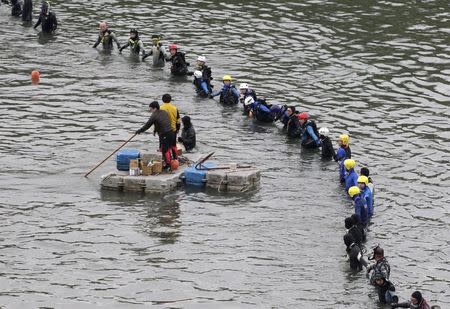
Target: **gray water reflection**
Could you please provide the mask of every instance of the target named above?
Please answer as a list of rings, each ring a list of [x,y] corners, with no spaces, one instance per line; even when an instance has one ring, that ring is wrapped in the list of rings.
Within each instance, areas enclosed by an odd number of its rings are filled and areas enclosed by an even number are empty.
[[[449,304],[449,189],[450,89],[448,7],[447,1],[348,1],[256,2],[184,1],[55,1],[51,3],[60,21],[60,32],[48,39],[10,16],[7,6],[0,6],[0,99],[2,110],[0,129],[2,162],[0,212],[0,303],[10,307],[88,307],[92,305],[125,307],[151,305],[158,308],[378,308],[376,296],[363,274],[350,274],[342,245],[343,218],[351,213],[351,205],[337,181],[336,164],[319,160],[317,153],[301,150],[296,142],[287,139],[276,126],[260,125],[242,117],[240,108],[224,108],[215,101],[196,98],[189,79],[173,79],[168,72],[116,52],[109,54],[90,48],[97,36],[97,21],[107,19],[123,43],[131,26],[139,28],[145,45],[153,33],[164,33],[166,43],[176,42],[186,53],[191,64],[199,53],[207,55],[218,88],[221,75],[232,74],[237,83],[247,81],[272,102],[298,105],[331,129],[333,140],[342,132],[350,132],[353,152],[359,166],[368,165],[377,184],[375,216],[370,227],[368,246],[377,241],[383,244],[392,266],[392,279],[403,299],[414,289],[421,289],[427,299],[444,307]],[[86,180],[81,176],[124,140],[147,119],[146,105],[168,91],[183,114],[193,117],[201,152],[216,151],[217,160],[258,164],[263,171],[261,190],[239,196],[185,189],[162,198],[99,192],[98,177],[114,168],[111,161]],[[155,149],[157,139],[145,134],[128,146],[143,149]],[[30,86],[29,73],[36,68],[42,73],[40,86]]]

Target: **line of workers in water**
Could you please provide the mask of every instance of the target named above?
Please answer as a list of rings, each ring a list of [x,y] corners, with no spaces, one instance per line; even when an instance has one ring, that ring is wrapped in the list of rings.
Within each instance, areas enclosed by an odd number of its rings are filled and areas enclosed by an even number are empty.
[[[353,202],[354,214],[344,220],[344,224],[347,231],[343,238],[350,267],[353,271],[361,271],[364,267],[372,285],[377,289],[379,301],[383,304],[390,304],[393,309],[398,307],[426,309],[430,307],[419,291],[413,292],[409,301],[399,303],[394,286],[390,279],[390,266],[384,254],[384,249],[378,245],[373,249],[373,253],[369,260],[375,260],[370,266],[364,257],[366,234],[366,229],[374,212],[374,186],[368,167],[361,167],[359,177],[355,170],[357,162],[352,159],[349,134],[339,135],[338,146],[336,152],[329,136],[329,129],[325,127],[319,129],[307,112],[299,112],[295,106],[269,104],[263,97],[258,97],[255,91],[249,87],[248,83],[241,83],[238,89],[232,82],[232,77],[228,75],[223,76],[221,89],[214,92],[212,83],[212,70],[206,64],[206,56],[197,56],[195,71],[188,70],[190,65],[186,60],[185,54],[178,50],[177,44],[170,44],[167,53],[161,41],[162,35],[152,35],[152,47],[147,53],[136,29],[131,29],[127,44],[121,45],[114,32],[110,30],[105,21],[99,23],[99,35],[93,46],[95,49],[100,43],[105,51],[112,51],[115,44],[120,52],[129,47],[133,55],[142,55],[142,60],[152,56],[154,66],[164,66],[166,62],[171,63],[171,74],[178,76],[193,76],[193,84],[198,95],[207,98],[219,97],[220,104],[229,105],[242,104],[244,115],[262,122],[273,122],[280,121],[283,125],[283,129],[290,138],[299,138],[303,148],[321,148],[322,159],[334,160],[338,163],[339,179]],[[189,116],[180,117],[178,109],[172,102],[171,94],[163,94],[161,104],[156,100],[149,104],[150,118],[135,134],[141,134],[154,126],[154,134],[158,134],[165,170],[169,172],[178,168],[177,142],[182,143],[188,153],[196,147],[196,135],[194,127]],[[41,13],[35,28],[41,23],[43,32],[51,33],[55,31],[57,26],[56,15],[50,11],[50,4],[45,0],[41,7]],[[26,0],[22,8],[19,1],[11,0],[12,15],[17,16],[21,14],[24,21],[31,21],[30,0]]]
[[[377,290],[379,302],[383,304],[388,304],[393,308],[417,308],[426,309],[430,307],[419,291],[413,292],[409,301],[400,302],[395,292],[395,287],[390,280],[390,265],[384,254],[384,249],[378,245],[373,250],[372,256],[368,258],[375,261],[370,266],[364,257],[364,243],[366,239],[366,229],[374,212],[374,184],[370,176],[370,170],[366,167],[361,168],[359,177],[355,171],[356,161],[351,158],[350,139],[349,135],[345,134],[340,135],[338,141],[338,148],[336,152],[328,136],[328,128],[322,128],[317,132],[320,142],[314,144],[322,147],[322,158],[327,159],[333,159],[338,162],[339,178],[346,191],[353,201],[354,214],[344,220],[345,227],[347,231],[343,238],[345,245],[350,268],[357,272],[366,268],[366,273],[371,283]],[[195,130],[189,116],[180,117],[178,109],[172,102],[171,94],[163,94],[161,106],[158,101],[154,101],[149,104],[150,118],[135,134],[141,134],[154,126],[154,133],[158,135],[165,168],[167,171],[178,168],[177,141],[183,143],[188,152],[195,147],[196,139]],[[307,123],[313,120],[299,120],[302,134],[308,134]],[[176,138],[181,128],[181,121],[183,125],[180,137]],[[303,147],[311,147],[308,142]],[[438,308],[436,305],[430,308]]]

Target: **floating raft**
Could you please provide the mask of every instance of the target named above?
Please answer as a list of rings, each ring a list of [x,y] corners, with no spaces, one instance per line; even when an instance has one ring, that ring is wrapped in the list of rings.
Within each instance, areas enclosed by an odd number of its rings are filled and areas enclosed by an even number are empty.
[[[183,156],[191,163],[181,164],[177,170],[170,173],[164,173],[146,176],[130,176],[128,172],[124,171],[115,171],[102,176],[101,185],[102,189],[111,190],[133,192],[158,193],[167,193],[175,190],[185,185],[189,185],[217,190],[220,192],[246,192],[259,188],[261,175],[259,169],[249,166],[241,166],[234,164],[224,164],[218,165],[217,163],[196,158]],[[161,154],[152,154],[141,152],[141,158],[152,159],[161,158]]]

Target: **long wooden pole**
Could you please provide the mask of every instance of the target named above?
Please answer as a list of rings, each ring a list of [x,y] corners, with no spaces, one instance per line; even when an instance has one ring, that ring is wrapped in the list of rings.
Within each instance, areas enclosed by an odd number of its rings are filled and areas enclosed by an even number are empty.
[[[106,161],[118,151],[134,138],[137,134],[134,134],[126,141],[120,146],[116,149],[107,157],[101,162],[87,173],[83,176],[86,177],[101,165]]]

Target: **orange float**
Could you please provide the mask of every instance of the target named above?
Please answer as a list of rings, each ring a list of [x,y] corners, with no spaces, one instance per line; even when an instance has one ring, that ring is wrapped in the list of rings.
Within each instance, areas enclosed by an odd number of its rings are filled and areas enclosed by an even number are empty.
[[[40,72],[36,70],[33,70],[31,73],[31,78],[32,84],[38,84],[40,79]]]

